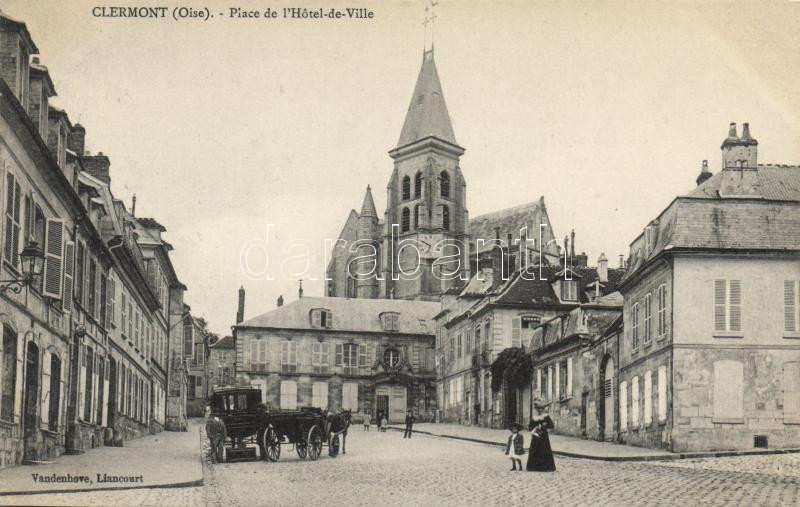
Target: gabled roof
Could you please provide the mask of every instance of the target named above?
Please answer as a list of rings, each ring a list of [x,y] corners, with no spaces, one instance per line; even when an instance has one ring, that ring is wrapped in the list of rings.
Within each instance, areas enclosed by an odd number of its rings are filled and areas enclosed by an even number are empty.
[[[528,267],[528,277],[534,279],[524,279],[518,271],[513,275],[494,301],[501,304],[520,305],[540,305],[545,306],[566,304],[571,305],[590,302],[585,293],[586,287],[599,278],[595,267],[574,267],[570,270],[577,275],[573,278],[578,284],[578,291],[579,301],[562,303],[553,289],[553,282],[564,269],[560,266]],[[604,285],[604,293],[608,294],[615,291],[624,273],[622,269],[608,268],[608,281]]]
[[[209,349],[220,350],[226,349],[225,350],[229,349],[233,350],[235,347],[234,342],[232,336],[225,336],[210,346]]]
[[[454,134],[435,64],[433,50],[424,51],[422,64],[397,146],[402,147],[428,137],[434,137],[452,144],[458,146]]]
[[[495,246],[490,241],[495,239],[495,228],[499,229],[500,239],[507,243],[508,234],[512,234],[512,241],[520,238],[520,231],[523,227],[528,226],[528,237],[536,242],[534,249],[538,251],[540,246],[539,242],[540,224],[545,223],[549,226],[542,232],[544,244],[553,238],[552,228],[549,223],[543,195],[538,200],[524,204],[481,215],[471,218],[469,222],[469,232],[476,250],[480,253],[490,250]],[[557,255],[554,245],[543,245],[545,254]],[[488,243],[481,248],[478,247],[477,239],[482,239]]]
[[[333,324],[330,331],[366,332],[385,333],[379,314],[386,312],[399,312],[398,333],[432,335],[436,332],[433,319],[440,309],[440,303],[433,302],[381,299],[353,299],[334,297],[304,297],[236,325],[236,328],[308,329],[318,329],[311,326],[311,309],[325,309],[332,312]]]

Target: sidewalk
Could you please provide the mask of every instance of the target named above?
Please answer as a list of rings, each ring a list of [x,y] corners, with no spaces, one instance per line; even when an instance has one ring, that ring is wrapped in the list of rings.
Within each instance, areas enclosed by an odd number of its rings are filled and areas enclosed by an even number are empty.
[[[29,466],[21,466],[0,470],[0,496],[74,492],[86,492],[121,489],[190,487],[203,485],[200,438],[203,423],[203,419],[192,419],[186,432],[164,432],[124,442],[124,447],[102,447],[88,450],[82,455],[63,455],[45,464]],[[119,482],[104,480],[109,478],[117,478]]]
[[[719,451],[684,453],[673,453],[666,451],[577,438],[555,434],[551,432],[549,436],[553,453],[563,456],[608,461],[643,461],[750,455],[800,452],[800,449],[762,449],[749,451]],[[508,430],[503,430],[453,424],[420,423],[414,425],[414,433],[425,434],[443,438],[447,438],[505,447],[509,434]],[[403,425],[390,425],[391,430],[404,431]],[[525,442],[527,446],[530,437],[525,431]]]

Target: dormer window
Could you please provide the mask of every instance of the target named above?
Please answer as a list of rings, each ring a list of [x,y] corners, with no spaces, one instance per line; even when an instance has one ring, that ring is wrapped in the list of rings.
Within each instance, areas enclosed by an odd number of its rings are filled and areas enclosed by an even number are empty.
[[[384,331],[399,331],[399,313],[395,312],[385,312],[380,315],[382,322]]]
[[[561,280],[561,299],[565,301],[577,301],[578,299],[577,281],[573,280]]]
[[[311,318],[312,326],[318,328],[331,328],[333,324],[333,319],[331,311],[326,309],[311,309]]]

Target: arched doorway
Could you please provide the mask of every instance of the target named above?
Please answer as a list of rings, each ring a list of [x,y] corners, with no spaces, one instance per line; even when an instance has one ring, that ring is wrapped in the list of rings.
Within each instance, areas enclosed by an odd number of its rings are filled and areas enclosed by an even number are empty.
[[[613,437],[614,424],[615,402],[614,361],[610,356],[606,356],[603,363],[600,374],[601,382],[600,394],[601,398],[599,405],[599,419],[601,439],[605,441],[611,441]]]
[[[36,443],[38,435],[38,402],[40,369],[39,348],[34,342],[28,342],[26,350],[25,369],[25,379],[23,403],[23,432],[25,440],[24,453],[24,459],[36,459],[35,453]]]

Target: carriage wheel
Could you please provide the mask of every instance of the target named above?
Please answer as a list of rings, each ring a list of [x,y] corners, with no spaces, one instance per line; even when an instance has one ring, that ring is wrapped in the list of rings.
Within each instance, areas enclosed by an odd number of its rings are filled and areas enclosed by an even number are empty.
[[[309,431],[307,441],[308,453],[308,457],[312,460],[317,460],[320,456],[323,445],[322,436],[321,432],[317,425],[313,425]]]
[[[295,448],[298,455],[301,459],[305,459],[307,454],[307,447],[305,442],[300,442],[300,441],[295,443]]]
[[[337,435],[335,436],[334,436],[329,445],[329,456],[333,457],[333,458],[337,457],[337,456],[339,452],[339,436]]]
[[[268,460],[274,462],[278,460],[280,456],[280,441],[278,438],[276,433],[273,428],[267,428],[264,433],[263,440],[263,448],[264,454]]]

